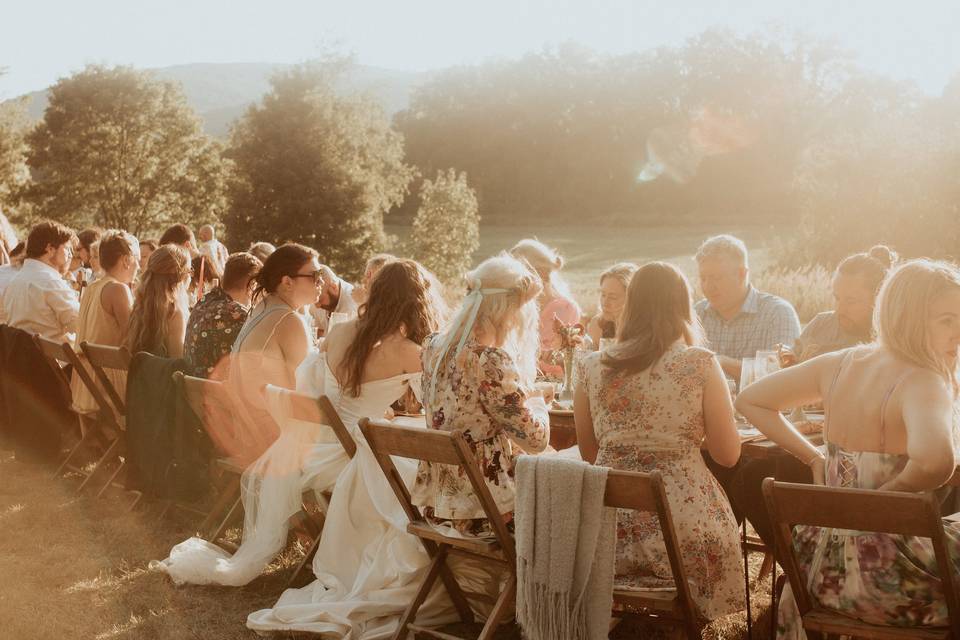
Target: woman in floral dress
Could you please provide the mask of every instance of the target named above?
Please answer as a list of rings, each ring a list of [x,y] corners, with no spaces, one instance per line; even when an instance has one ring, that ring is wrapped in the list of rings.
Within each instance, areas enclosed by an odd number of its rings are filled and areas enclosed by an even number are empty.
[[[469,291],[456,318],[446,331],[427,338],[423,355],[424,405],[428,427],[443,431],[461,431],[474,454],[499,511],[510,523],[514,506],[514,464],[518,454],[543,452],[549,442],[549,415],[544,399],[534,387],[538,338],[536,298],[541,287],[539,278],[518,260],[505,254],[489,259],[467,275]],[[454,467],[421,462],[412,493],[413,503],[421,507],[425,517],[441,524],[448,524],[467,535],[487,535],[490,529],[483,510],[467,479]]]
[[[689,286],[683,274],[673,265],[656,262],[641,267],[631,278],[616,345],[606,351],[591,354],[581,361],[574,408],[580,450],[584,460],[615,469],[644,472],[659,471],[662,475],[694,604],[704,622],[742,609],[745,601],[741,551],[737,524],[723,490],[705,464],[700,450],[705,438],[709,454],[721,465],[733,466],[739,458],[740,442],[735,426],[731,401],[720,365],[711,352],[700,347],[700,331],[692,311]],[[619,587],[643,589],[673,587],[673,578],[656,515],[624,510],[618,516],[616,583]]]
[[[916,492],[937,490],[949,479],[955,470],[957,437],[957,358],[960,341],[960,269],[948,263],[914,260],[899,267],[883,282],[874,319],[878,342],[818,357],[767,377],[745,389],[736,405],[753,424],[793,455],[810,465],[816,482],[839,487]],[[805,570],[812,599],[821,606],[872,624],[897,626],[945,626],[948,614],[931,542],[925,538],[804,526],[795,528],[793,542],[801,567]],[[814,447],[781,417],[780,410],[822,399],[826,412],[824,432],[826,456]],[[778,638],[805,639],[796,603],[788,584],[778,612]],[[955,570],[960,572],[960,523],[946,520],[943,527]]]

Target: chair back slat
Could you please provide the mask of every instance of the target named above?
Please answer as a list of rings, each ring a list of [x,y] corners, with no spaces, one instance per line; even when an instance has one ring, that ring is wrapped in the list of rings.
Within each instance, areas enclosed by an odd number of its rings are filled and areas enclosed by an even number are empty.
[[[120,415],[126,415],[126,409],[125,398],[121,396],[112,381],[106,374],[105,369],[111,369],[125,372],[129,371],[131,357],[126,348],[95,344],[84,341],[80,345],[81,350],[84,354],[98,381],[116,408]]]
[[[458,465],[462,462],[451,433],[441,431],[395,425],[381,421],[368,420],[368,429],[363,431],[372,449],[382,451],[390,455],[441,464]]]
[[[294,419],[321,425],[332,430],[340,443],[351,458],[356,454],[356,443],[330,401],[326,396],[315,397],[302,393],[279,388],[269,384],[264,387],[270,393],[282,392],[289,398],[291,415]]]
[[[611,470],[608,475],[604,499],[606,506],[648,512],[658,512],[658,496],[648,474],[633,472]]]
[[[63,389],[69,406],[73,406],[70,380],[60,363],[68,364],[80,379],[82,384],[88,389],[97,406],[100,418],[114,425],[119,423],[113,407],[104,396],[99,386],[95,383],[88,370],[80,358],[67,342],[59,342],[34,334],[34,341],[53,371],[64,386]]]
[[[777,483],[773,489],[781,520],[790,525],[800,524],[841,529],[860,530],[910,536],[931,537],[931,517],[937,510],[931,510],[931,503],[917,494],[859,489],[850,489],[801,484]]]
[[[792,543],[793,526],[803,525],[927,538],[931,541],[949,614],[952,637],[960,638],[960,603],[956,572],[950,556],[936,498],[930,493],[918,494],[808,485],[779,482],[767,477],[763,483],[763,494],[772,520],[779,559],[784,565],[801,617],[816,611],[828,611],[816,607],[807,589],[806,574],[801,568]],[[851,619],[850,628],[854,631],[859,623]],[[905,629],[905,638],[910,631]]]

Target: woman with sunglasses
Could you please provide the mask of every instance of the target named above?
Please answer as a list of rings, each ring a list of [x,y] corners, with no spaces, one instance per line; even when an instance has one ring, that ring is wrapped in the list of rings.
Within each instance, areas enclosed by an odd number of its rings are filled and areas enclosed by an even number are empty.
[[[252,299],[253,306],[233,345],[228,382],[244,406],[237,413],[250,417],[244,423],[220,434],[211,434],[217,444],[235,456],[252,462],[278,437],[279,429],[267,411],[261,391],[265,384],[295,389],[295,371],[308,352],[310,341],[304,318],[298,311],[318,298],[323,283],[316,251],[307,247],[291,243],[280,247],[268,257],[257,277]]]

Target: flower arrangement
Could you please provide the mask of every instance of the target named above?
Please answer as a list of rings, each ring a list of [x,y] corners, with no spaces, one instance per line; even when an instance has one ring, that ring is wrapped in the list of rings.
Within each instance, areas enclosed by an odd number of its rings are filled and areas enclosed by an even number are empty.
[[[586,329],[581,323],[565,324],[554,314],[553,323],[554,329],[560,339],[560,345],[551,354],[551,362],[558,365],[562,365],[564,373],[562,390],[558,399],[562,401],[573,400],[573,386],[574,356],[577,349],[583,345]]]

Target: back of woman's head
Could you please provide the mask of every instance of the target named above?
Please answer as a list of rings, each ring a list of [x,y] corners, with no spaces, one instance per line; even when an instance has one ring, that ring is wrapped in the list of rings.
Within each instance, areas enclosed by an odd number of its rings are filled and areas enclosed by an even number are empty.
[[[639,268],[631,278],[617,338],[618,346],[615,356],[605,352],[601,357],[603,364],[616,371],[635,373],[643,371],[655,364],[673,343],[682,338],[689,345],[699,345],[703,342],[700,328],[692,309],[690,286],[684,274],[674,265],[663,262],[651,262]]]
[[[613,279],[619,282],[626,289],[629,285],[631,279],[638,269],[636,264],[628,262],[622,262],[613,265],[604,271],[600,277],[600,281],[601,286],[606,279]]]
[[[874,313],[874,323],[879,343],[899,358],[923,368],[938,372],[957,392],[956,372],[942,355],[937,353],[932,347],[929,326],[933,304],[949,292],[960,292],[960,270],[957,266],[947,262],[918,259],[908,261],[893,269],[881,287]]]
[[[256,300],[264,295],[271,294],[276,292],[284,276],[294,277],[302,267],[313,258],[317,256],[317,252],[309,247],[294,243],[288,243],[278,248],[266,258],[262,268],[256,276],[256,286],[252,297]]]
[[[839,275],[859,277],[867,289],[876,294],[890,269],[897,263],[898,257],[897,253],[885,245],[876,245],[867,252],[854,254],[842,260],[835,271]]]
[[[564,260],[558,252],[536,239],[524,239],[517,243],[510,251],[510,255],[525,261],[539,274],[542,279],[549,281],[550,285],[558,295],[571,298],[569,287],[559,272],[564,265]]]
[[[166,337],[168,324],[177,303],[178,288],[191,277],[191,261],[189,251],[178,245],[164,244],[151,254],[136,292],[135,301],[127,333],[125,344],[130,352],[147,351],[161,356],[165,352]]]
[[[205,256],[199,255],[191,259],[191,266],[192,280],[195,285],[199,283],[201,276],[201,267],[202,271],[203,285],[212,284],[213,282],[222,280],[222,275],[218,270],[215,264]]]
[[[105,271],[109,271],[118,265],[124,256],[133,256],[135,249],[139,253],[139,243],[135,237],[127,232],[115,229],[109,229],[103,232],[99,240],[99,258],[101,266]]]
[[[344,357],[344,366],[346,373],[344,386],[353,396],[358,396],[367,359],[374,347],[385,338],[399,331],[408,339],[420,345],[429,334],[438,330],[446,315],[446,307],[438,280],[427,270],[417,262],[407,259],[396,259],[385,264],[372,282],[367,302],[360,307],[356,334]]]
[[[543,288],[538,274],[529,267],[527,263],[505,252],[484,261],[476,268],[465,275],[467,295],[455,317],[444,331],[442,342],[454,345],[443,359],[453,356],[454,349],[466,332],[480,333],[509,353],[517,364],[523,384],[532,385],[535,378],[539,341],[537,297]],[[473,316],[473,310],[479,298],[479,303]]]

